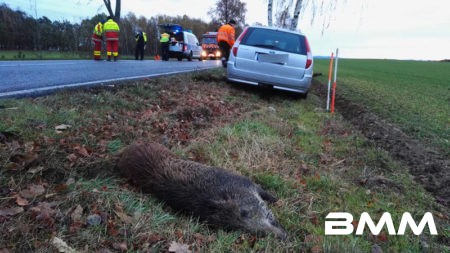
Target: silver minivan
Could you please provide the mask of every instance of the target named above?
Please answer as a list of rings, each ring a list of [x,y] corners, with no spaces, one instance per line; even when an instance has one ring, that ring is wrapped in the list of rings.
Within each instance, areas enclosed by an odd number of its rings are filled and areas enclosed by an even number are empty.
[[[192,33],[188,31],[181,31],[177,32],[170,33],[169,52],[169,58],[177,58],[180,62],[183,58],[187,58],[189,62],[190,61],[195,58],[196,59],[201,60],[202,48],[196,36]]]
[[[283,29],[270,27],[250,26],[243,31],[231,49],[230,57],[227,63],[227,79],[230,81],[254,85],[267,86],[278,89],[301,93],[305,98],[310,88],[313,75],[313,58],[308,41],[305,35],[301,33]]]

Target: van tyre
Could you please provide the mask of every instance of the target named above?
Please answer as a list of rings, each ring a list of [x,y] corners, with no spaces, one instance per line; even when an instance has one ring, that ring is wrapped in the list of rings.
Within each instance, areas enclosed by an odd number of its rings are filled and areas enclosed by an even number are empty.
[[[192,61],[193,54],[192,51],[191,51],[188,57],[188,61]]]

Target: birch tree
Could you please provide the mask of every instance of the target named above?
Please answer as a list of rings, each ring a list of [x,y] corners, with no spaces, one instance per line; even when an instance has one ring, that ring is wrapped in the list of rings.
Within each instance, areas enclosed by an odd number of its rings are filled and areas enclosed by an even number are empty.
[[[295,30],[297,29],[298,21],[300,15],[300,11],[302,6],[303,0],[296,0],[295,6],[294,9],[294,14],[292,19],[291,20],[290,28],[291,30]]]
[[[307,10],[311,12],[311,24],[319,17],[323,17],[323,24],[322,28],[323,30],[327,28],[331,19],[329,18],[332,14],[333,10],[335,10],[338,2],[338,0],[309,0],[305,1],[301,0],[268,0],[268,25],[273,27],[273,25],[293,30],[297,30],[299,20],[302,14]],[[276,20],[274,25],[273,19],[274,15]]]
[[[272,15],[273,5],[273,0],[268,0],[268,26],[272,26],[272,19],[273,13]]]

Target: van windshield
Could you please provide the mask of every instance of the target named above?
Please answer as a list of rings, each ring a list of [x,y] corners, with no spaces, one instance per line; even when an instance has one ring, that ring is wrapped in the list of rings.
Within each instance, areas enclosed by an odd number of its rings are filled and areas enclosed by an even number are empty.
[[[250,28],[246,35],[242,40],[241,45],[246,45],[251,46],[271,49],[293,53],[305,55],[307,54],[305,45],[304,44],[304,38],[302,35],[298,34],[281,31],[274,30],[261,28]]]
[[[202,42],[204,44],[217,44],[216,37],[203,37]]]

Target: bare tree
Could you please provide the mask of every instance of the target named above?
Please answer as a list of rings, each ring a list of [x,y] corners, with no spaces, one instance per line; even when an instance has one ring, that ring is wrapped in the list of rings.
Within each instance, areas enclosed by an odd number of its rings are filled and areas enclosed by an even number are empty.
[[[245,15],[247,11],[246,4],[238,0],[217,0],[215,8],[211,8],[207,13],[212,16],[213,22],[221,23],[222,24],[227,23],[230,19],[234,19],[238,25],[243,26],[245,25]]]
[[[111,0],[103,0],[104,3],[107,9],[110,16],[117,22],[120,20],[121,10],[121,0],[116,0],[115,11],[113,14],[111,3]]]

